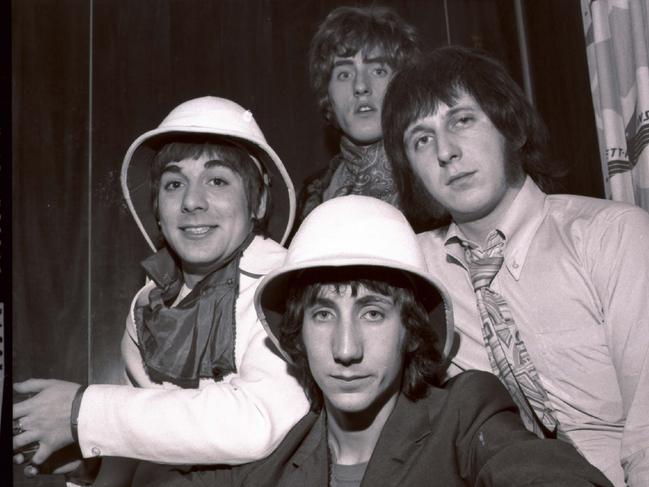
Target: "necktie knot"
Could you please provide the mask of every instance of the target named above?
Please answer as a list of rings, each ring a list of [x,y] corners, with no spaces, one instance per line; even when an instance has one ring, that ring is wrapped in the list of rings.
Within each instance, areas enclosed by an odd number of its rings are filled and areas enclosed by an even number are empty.
[[[471,247],[468,243],[463,243],[465,254],[465,258],[473,287],[475,291],[489,286],[500,269],[504,261],[503,251],[504,241],[499,232],[495,231],[489,235],[487,242],[487,248],[483,252],[479,249]]]

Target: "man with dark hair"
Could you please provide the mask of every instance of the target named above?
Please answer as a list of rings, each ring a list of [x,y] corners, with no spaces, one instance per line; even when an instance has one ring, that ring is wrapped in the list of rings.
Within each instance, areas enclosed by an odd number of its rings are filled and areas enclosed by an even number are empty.
[[[415,67],[402,71],[393,81],[385,100],[383,119],[386,149],[393,163],[406,210],[416,220],[435,224],[450,218],[451,224],[419,235],[430,272],[440,277],[451,291],[460,341],[449,371],[451,376],[469,369],[490,370],[499,376],[516,402],[526,426],[540,436],[557,436],[573,444],[616,485],[649,486],[649,283],[649,214],[634,206],[571,195],[547,195],[544,191],[559,172],[547,157],[547,135],[541,119],[502,65],[483,53],[457,46],[437,49]]]
[[[547,485],[558,486],[611,485],[604,476],[565,442],[539,439],[525,429],[506,390],[493,375],[478,371],[463,373],[441,388],[435,379],[451,346],[453,334],[452,315],[448,294],[435,275],[429,274],[415,235],[404,216],[391,205],[370,197],[352,195],[326,202],[310,213],[291,243],[284,266],[269,274],[256,292],[255,305],[269,336],[295,367],[311,401],[311,411],[289,433],[277,450],[262,461],[231,469],[202,470],[183,477],[176,474],[160,485],[186,485],[196,482],[204,485],[266,487],[320,487],[460,485]],[[441,316],[434,316],[439,304],[446,310]]]
[[[391,9],[384,7],[340,7],[333,10],[320,25],[312,40],[309,55],[309,70],[312,87],[317,97],[319,106],[326,120],[341,133],[340,153],[331,160],[327,167],[308,178],[299,198],[296,227],[315,206],[329,199],[346,194],[359,194],[376,197],[399,207],[399,201],[390,167],[382,145],[381,112],[384,93],[394,73],[415,62],[419,49],[415,29],[406,23]]]
[[[33,474],[52,453],[75,442],[85,458],[124,457],[163,463],[165,467],[140,465],[136,478],[156,475],[170,464],[240,464],[266,457],[309,408],[304,392],[269,342],[252,303],[260,277],[283,262],[286,250],[282,245],[292,227],[294,188],[279,157],[266,141],[251,112],[230,100],[209,95],[181,103],[156,127],[137,137],[128,149],[122,165],[121,180],[125,202],[153,254],[141,263],[149,279],[131,301],[121,345],[126,385],[91,384],[87,388],[72,382],[35,378],[13,385],[17,392],[34,395],[13,405],[15,461],[25,460],[25,447],[35,452],[27,471]],[[130,485],[135,465],[120,461],[121,468],[107,459],[95,485]],[[271,200],[288,202],[289,212],[272,211]],[[267,230],[277,241],[262,236]]]

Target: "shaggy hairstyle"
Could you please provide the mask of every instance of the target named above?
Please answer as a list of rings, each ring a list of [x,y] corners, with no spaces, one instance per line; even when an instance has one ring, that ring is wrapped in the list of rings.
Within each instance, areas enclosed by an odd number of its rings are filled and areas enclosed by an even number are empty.
[[[204,155],[222,161],[222,165],[236,173],[241,177],[247,201],[248,210],[252,216],[259,207],[262,200],[262,195],[266,194],[266,211],[262,219],[256,219],[253,215],[253,234],[268,236],[268,224],[271,206],[270,193],[264,183],[263,177],[249,153],[239,145],[219,137],[187,134],[181,137],[175,136],[172,142],[164,144],[156,154],[151,165],[151,193],[152,203],[156,217],[159,218],[158,203],[158,196],[161,177],[165,166],[170,163],[180,161],[184,159],[197,159]]]
[[[332,10],[320,25],[311,42],[308,58],[310,81],[318,101],[318,105],[327,121],[336,124],[328,97],[328,85],[331,77],[335,56],[350,57],[360,51],[365,56],[375,49],[383,51],[391,68],[398,71],[414,63],[420,51],[416,29],[408,24],[392,9],[385,7],[350,7],[344,6]]]
[[[555,191],[558,179],[565,175],[565,170],[548,156],[548,134],[547,129],[537,112],[531,105],[522,90],[507,72],[502,64],[482,51],[458,46],[437,48],[425,56],[417,65],[403,70],[394,77],[387,90],[383,105],[382,122],[385,148],[394,168],[396,182],[402,196],[405,211],[417,231],[447,223],[449,219],[447,212],[435,201],[422,201],[422,194],[426,200],[429,194],[410,166],[405,150],[404,135],[411,123],[435,113],[441,103],[452,107],[463,93],[471,95],[505,139],[510,174],[528,174],[546,192]]]
[[[385,268],[352,266],[340,268],[317,268],[304,271],[292,280],[287,295],[286,307],[278,337],[281,347],[290,357],[295,367],[295,372],[309,399],[313,411],[320,411],[323,404],[322,392],[313,378],[310,370],[302,336],[302,329],[305,310],[315,303],[325,290],[332,287],[341,295],[349,286],[353,296],[357,295],[359,288],[364,288],[382,295],[391,297],[399,308],[402,322],[406,332],[403,350],[403,370],[401,392],[413,402],[426,396],[430,386],[438,383],[437,375],[441,365],[441,357],[438,351],[438,337],[431,319],[432,308],[440,301],[431,296],[418,296],[414,288],[413,282],[405,273]]]

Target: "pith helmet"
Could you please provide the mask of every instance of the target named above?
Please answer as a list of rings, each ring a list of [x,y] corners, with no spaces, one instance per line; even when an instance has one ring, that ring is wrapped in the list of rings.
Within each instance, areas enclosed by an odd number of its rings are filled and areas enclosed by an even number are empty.
[[[265,181],[270,181],[270,190],[273,207],[271,211],[269,229],[271,236],[280,243],[284,243],[293,224],[295,212],[295,194],[292,182],[280,158],[267,143],[251,112],[232,101],[220,97],[207,96],[186,101],[172,110],[157,128],[144,133],[133,142],[126,153],[121,170],[121,185],[126,202],[141,232],[152,250],[156,251],[159,232],[151,201],[151,184],[150,167],[156,153],[166,143],[173,141],[174,135],[183,134],[208,134],[222,136],[245,148],[261,166],[269,177],[264,177]]]
[[[303,222],[290,244],[284,265],[270,273],[262,280],[255,293],[255,304],[257,312],[271,340],[281,349],[278,338],[288,290],[293,277],[310,269],[329,268],[340,268],[352,266],[368,266],[384,268],[389,272],[396,270],[408,275],[416,288],[418,296],[425,297],[425,305],[430,310],[441,309],[439,323],[431,323],[436,329],[439,340],[438,350],[444,360],[449,356],[453,339],[453,318],[450,297],[445,287],[435,276],[428,274],[424,257],[414,232],[401,212],[392,206],[378,199],[366,196],[350,195],[329,200],[314,209]]]

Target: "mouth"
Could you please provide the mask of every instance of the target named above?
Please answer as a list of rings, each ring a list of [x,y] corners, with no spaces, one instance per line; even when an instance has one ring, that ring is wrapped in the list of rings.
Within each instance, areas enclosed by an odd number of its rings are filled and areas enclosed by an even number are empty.
[[[466,181],[472,176],[474,175],[476,171],[464,171],[466,172],[461,172],[454,175],[448,178],[446,185],[448,186],[460,184]]]
[[[209,233],[217,227],[217,225],[190,225],[186,226],[182,226],[178,228],[186,235],[190,237],[201,237]]]
[[[367,104],[360,104],[362,105],[358,105],[355,111],[358,114],[366,114],[371,113],[376,111],[376,109],[373,105]]]
[[[354,374],[356,375],[346,374],[342,374],[338,375],[332,375],[333,378],[339,381],[341,381],[347,383],[351,383],[365,379],[369,377],[369,375],[362,375]]]

